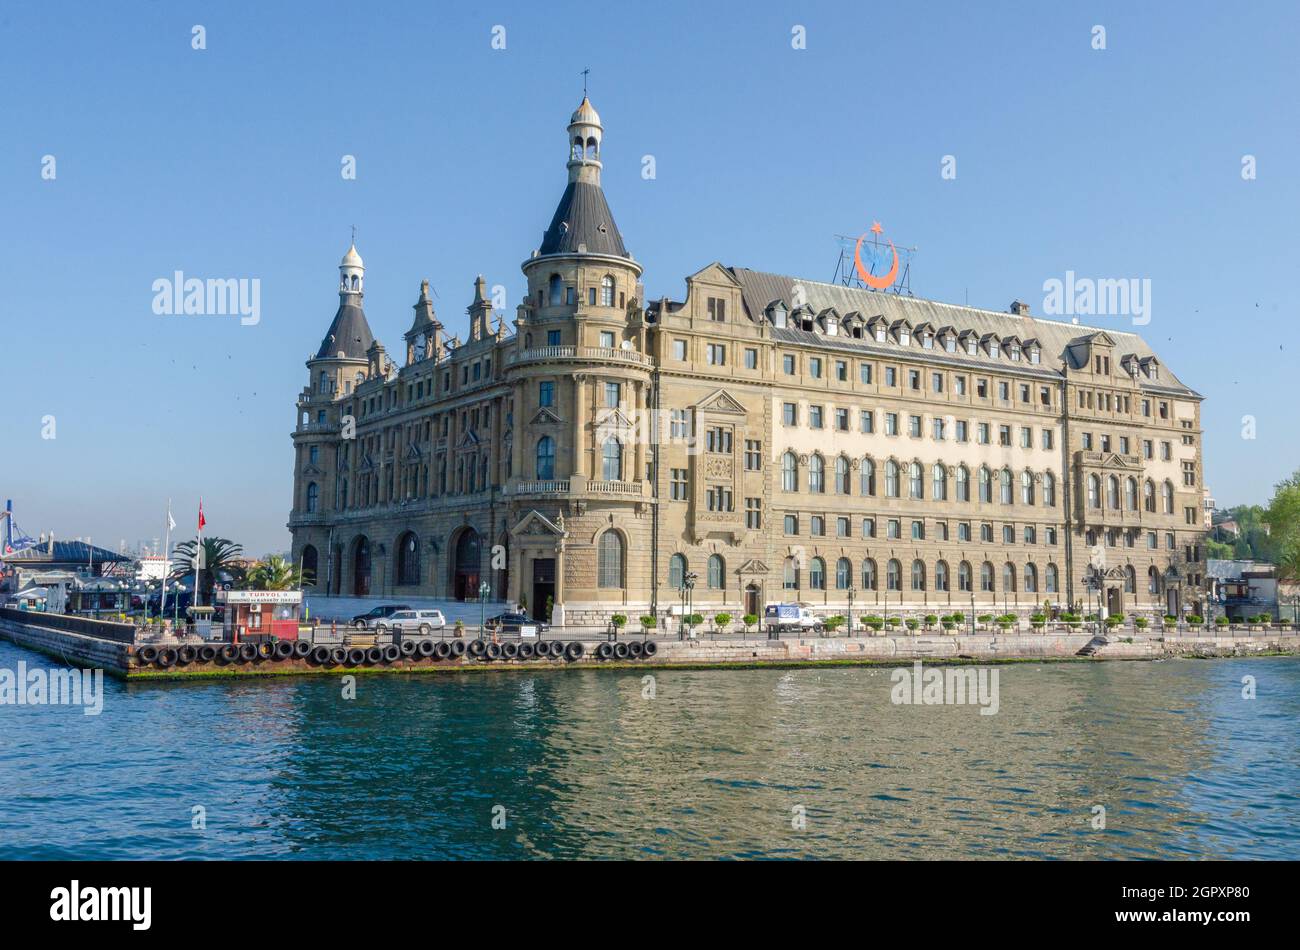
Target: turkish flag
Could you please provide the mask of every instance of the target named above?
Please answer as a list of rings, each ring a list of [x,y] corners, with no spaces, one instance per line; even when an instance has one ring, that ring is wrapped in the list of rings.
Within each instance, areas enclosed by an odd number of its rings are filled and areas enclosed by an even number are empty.
[[[203,512],[202,501],[200,500],[198,519],[198,530],[202,531],[206,523]]]

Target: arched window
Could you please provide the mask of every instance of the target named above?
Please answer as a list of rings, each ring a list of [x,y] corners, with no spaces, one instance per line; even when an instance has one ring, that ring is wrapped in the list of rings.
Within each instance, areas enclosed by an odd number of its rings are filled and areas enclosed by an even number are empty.
[[[875,466],[873,460],[868,457],[864,457],[861,462],[860,477],[860,491],[863,496],[874,496],[876,493],[876,475]]]
[[[979,470],[979,503],[992,503],[992,492],[991,471],[985,466],[981,466]]]
[[[1137,483],[1134,478],[1130,477],[1125,481],[1125,509],[1134,511],[1137,511]]]
[[[1045,591],[1049,593],[1056,593],[1058,590],[1058,570],[1055,564],[1050,563],[1046,566],[1044,575],[1045,585]]]
[[[949,572],[947,562],[943,560],[939,560],[936,564],[935,571],[935,590],[939,592],[945,592],[949,590]]]
[[[687,561],[684,555],[678,553],[672,555],[669,560],[668,575],[668,585],[672,590],[682,590],[687,567]]]
[[[622,444],[616,439],[610,436],[604,443],[602,447],[602,476],[604,481],[617,481],[622,479]]]
[[[599,538],[598,549],[598,588],[615,589],[623,587],[623,574],[624,546],[621,536],[613,530],[608,530]]]
[[[1053,474],[1046,471],[1043,475],[1042,487],[1043,485],[1043,502],[1045,506],[1051,507],[1055,507],[1055,480]]]
[[[549,295],[549,305],[556,306],[563,304],[563,284],[560,275],[556,274],[552,274],[549,279],[548,291]]]
[[[1125,568],[1124,589],[1125,593],[1136,594],[1136,573],[1133,565],[1127,565]]]
[[[318,551],[313,545],[307,545],[302,550],[300,557],[300,565],[303,587],[315,587],[318,568]]]
[[[553,438],[549,436],[543,436],[538,442],[536,448],[536,477],[540,480],[554,480],[555,447]]]
[[[970,474],[968,469],[964,464],[959,466],[956,472],[956,500],[960,502],[970,502]]]
[[[911,589],[915,591],[924,591],[926,588],[926,568],[924,562],[919,559],[913,561],[911,568]]]
[[[899,475],[899,468],[896,462],[891,459],[885,465],[886,496],[891,497],[899,497],[900,492]]]
[[[788,451],[782,455],[782,490],[788,492],[794,492],[798,490],[797,458],[793,452]]]
[[[970,563],[964,560],[959,564],[958,571],[958,590],[964,592],[971,592],[973,588],[972,585],[972,571]]]
[[[722,590],[725,585],[725,562],[721,555],[714,554],[709,557],[707,565],[707,585],[709,589]]]
[[[1023,588],[1026,593],[1036,593],[1038,588],[1037,570],[1034,564],[1030,563],[1025,565],[1023,576],[1024,586]]]
[[[1107,477],[1107,507],[1113,510],[1117,510],[1120,506],[1119,495],[1119,482],[1116,476],[1112,475]]]
[[[923,469],[919,462],[913,461],[909,467],[909,497],[915,499],[920,499],[924,497],[923,490]]]
[[[306,494],[306,513],[313,513],[318,510],[319,496],[319,488],[316,482],[311,482],[307,485]]]
[[[818,493],[825,493],[825,465],[824,460],[820,454],[815,453],[810,457],[809,464],[808,491]]]
[[[935,463],[932,467],[932,488],[931,499],[938,501],[947,501],[946,480],[947,474],[946,469],[942,463]]]
[[[1002,504],[1009,505],[1013,503],[1013,498],[1012,475],[1010,469],[1003,469],[1000,473],[1000,500]]]
[[[995,590],[994,585],[994,575],[992,563],[986,561],[981,564],[981,590],[985,592],[992,592]]]
[[[794,557],[786,557],[783,566],[783,585],[784,589],[798,589],[799,585],[799,570]]]
[[[1174,510],[1174,490],[1171,482],[1167,481],[1163,485],[1162,494],[1163,492],[1163,510],[1165,514],[1172,514]]]
[[[1035,501],[1034,480],[1033,472],[1026,470],[1022,474],[1021,478],[1022,498],[1022,504],[1027,505],[1034,505]]]
[[[876,563],[872,558],[867,558],[862,561],[861,576],[861,585],[864,590],[877,590],[877,570]]]
[[[407,532],[398,539],[397,546],[397,584],[406,586],[419,585],[421,578],[419,543],[417,535],[413,532]]]
[[[844,456],[840,456],[836,458],[835,467],[835,491],[839,494],[850,494],[850,466],[848,458]]]
[[[1099,478],[1095,473],[1088,476],[1088,505],[1092,508],[1100,508],[1100,482]]]
[[[1014,564],[1008,562],[1004,564],[1003,577],[1003,590],[1007,593],[1014,593],[1016,590],[1016,570]]]
[[[323,393],[327,392],[327,376],[325,372],[321,371],[318,378],[318,392]]]
[[[600,292],[600,302],[601,306],[612,307],[614,303],[615,282],[613,276],[607,275],[601,279]]]
[[[1160,591],[1160,575],[1158,570],[1155,566],[1151,566],[1148,570],[1148,592],[1152,595],[1158,595]]]
[[[887,590],[892,591],[901,591],[901,565],[899,561],[895,559],[889,559],[887,566]]]
[[[826,590],[825,561],[819,557],[814,557],[811,562],[810,569],[810,588],[816,590]]]
[[[1147,512],[1154,513],[1156,510],[1156,503],[1155,488],[1154,484],[1151,480],[1147,480],[1144,485],[1144,508]]]
[[[836,578],[835,585],[837,590],[846,590],[851,586],[852,578],[852,568],[851,561],[847,558],[841,558],[837,560],[836,569]]]

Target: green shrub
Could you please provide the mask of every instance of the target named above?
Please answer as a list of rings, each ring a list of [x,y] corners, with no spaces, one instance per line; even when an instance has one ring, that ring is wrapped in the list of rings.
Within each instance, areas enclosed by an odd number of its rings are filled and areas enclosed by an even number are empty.
[[[743,615],[742,622],[747,630],[753,627],[757,624],[759,619],[757,615],[751,613]]]
[[[654,629],[657,624],[657,618],[651,615],[644,615],[639,618],[641,626],[647,630]]]
[[[839,614],[825,619],[824,624],[825,628],[830,631],[833,631],[839,628],[845,622],[845,618]]]
[[[977,621],[982,624],[987,624],[993,621],[993,615],[989,614],[982,614],[977,616]]]
[[[1188,616],[1187,618],[1189,625],[1198,626],[1203,625],[1204,619],[1202,616],[1193,614]]]
[[[1221,616],[1215,619],[1216,626],[1225,627],[1229,625],[1229,619],[1225,616]]]
[[[716,627],[720,629],[725,629],[730,623],[732,619],[731,613],[724,612],[715,614],[713,620]]]
[[[620,614],[611,615],[610,622],[616,629],[620,629],[626,625],[628,619],[626,615]]]
[[[1168,626],[1176,625],[1177,619],[1174,615],[1170,614],[1166,614],[1162,619],[1164,624]]]
[[[1146,629],[1149,624],[1149,620],[1144,617],[1134,617],[1134,625],[1139,629]]]
[[[927,625],[932,625],[937,622],[939,618],[935,615],[931,614],[927,614],[924,619]]]

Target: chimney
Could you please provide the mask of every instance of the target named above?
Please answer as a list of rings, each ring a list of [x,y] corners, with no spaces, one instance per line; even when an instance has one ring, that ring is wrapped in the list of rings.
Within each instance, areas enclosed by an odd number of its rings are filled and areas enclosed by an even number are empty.
[[[1011,314],[1021,316],[1030,316],[1029,304],[1016,300],[1011,303],[1009,310]]]

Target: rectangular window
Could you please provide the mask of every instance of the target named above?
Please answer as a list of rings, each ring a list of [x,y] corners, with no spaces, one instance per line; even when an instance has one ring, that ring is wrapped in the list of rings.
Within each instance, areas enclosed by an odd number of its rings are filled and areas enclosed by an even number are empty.
[[[538,405],[541,407],[549,407],[553,405],[554,393],[554,383],[551,381],[543,381],[539,383],[539,390]]]
[[[684,362],[687,358],[687,341],[682,339],[674,339],[672,342],[672,351],[673,359]]]
[[[785,535],[798,535],[799,531],[798,518],[797,514],[786,514],[783,520],[783,530]]]
[[[672,468],[670,471],[671,478],[670,485],[670,499],[682,501],[687,500],[687,486],[688,470],[683,468]]]
[[[977,444],[990,444],[990,424],[986,423],[979,423],[977,427]]]
[[[809,375],[816,380],[822,378],[822,359],[819,357],[810,357],[809,362]]]
[[[1012,443],[1010,426],[1006,425],[999,425],[999,445],[1005,447],[1010,447]]]
[[[893,387],[897,385],[897,371],[895,367],[890,366],[885,368],[885,385],[889,387]]]
[[[556,346],[561,345],[561,331],[557,330],[547,330],[547,346]]]
[[[751,471],[757,471],[761,470],[762,464],[762,444],[760,440],[745,440],[745,453],[744,457],[745,469]]]
[[[820,406],[809,406],[809,424],[812,429],[823,429],[823,408]]]
[[[874,415],[872,410],[860,410],[860,431],[867,434],[874,432]]]
[[[745,348],[744,365],[746,369],[753,370],[757,369],[758,363],[758,351],[753,348]]]
[[[871,538],[875,538],[876,534],[875,519],[870,517],[862,519],[862,536],[864,539]]]
[[[1041,445],[1044,450],[1052,450],[1054,441],[1053,431],[1049,429],[1043,429],[1041,432]]]
[[[932,391],[935,393],[944,393],[944,378],[942,373],[937,372],[932,374]]]
[[[965,396],[967,393],[967,382],[965,376],[956,376],[954,379],[954,390],[957,396]]]
[[[898,435],[898,414],[890,412],[885,414],[885,434],[892,436]]]
[[[918,415],[909,415],[909,435],[916,438],[921,437],[922,417]]]
[[[860,382],[865,385],[870,385],[872,382],[872,364],[864,362],[860,364]]]
[[[722,344],[717,344],[711,343],[706,345],[706,360],[709,365],[726,365],[726,346]]]
[[[615,335],[612,331],[601,331],[599,335],[600,347],[607,349],[612,349],[616,348]]]
[[[895,519],[889,519],[887,523],[887,537],[890,539],[899,539],[901,536],[901,524],[899,520]]]
[[[851,536],[850,521],[849,517],[837,517],[836,522],[836,536],[840,538],[847,538]]]
[[[788,375],[795,375],[796,371],[796,367],[795,356],[788,354],[784,354],[782,358],[783,364],[783,372]]]
[[[848,365],[846,361],[841,360],[837,360],[835,364],[836,377],[837,381],[846,382],[848,378]]]
[[[823,516],[815,515],[810,517],[810,536],[825,536],[825,520]]]
[[[1032,447],[1032,430],[1028,427],[1021,427],[1020,432],[1020,446],[1027,449]]]
[[[783,424],[787,426],[793,426],[797,425],[798,416],[797,411],[797,406],[795,403],[787,402],[783,404]]]
[[[619,406],[621,397],[621,384],[616,382],[606,382],[604,388],[606,408],[616,408]]]
[[[709,319],[716,322],[725,322],[726,316],[726,303],[725,299],[710,297],[707,300],[707,308]]]
[[[957,420],[955,423],[955,437],[956,441],[964,443],[968,441],[968,422],[965,420]]]
[[[745,500],[746,512],[746,528],[750,530],[756,530],[761,528],[761,498],[753,497],[747,497]]]
[[[915,370],[909,370],[908,374],[909,388],[915,391],[919,391],[921,387],[921,379],[920,372]]]
[[[946,436],[945,423],[944,419],[936,417],[932,419],[933,439],[943,441]]]
[[[835,427],[837,431],[849,432],[849,410],[841,408],[835,408]]]

